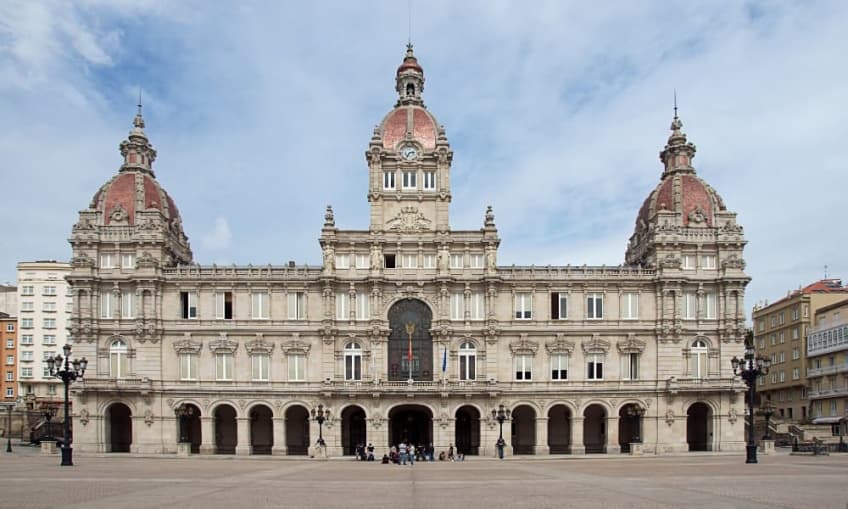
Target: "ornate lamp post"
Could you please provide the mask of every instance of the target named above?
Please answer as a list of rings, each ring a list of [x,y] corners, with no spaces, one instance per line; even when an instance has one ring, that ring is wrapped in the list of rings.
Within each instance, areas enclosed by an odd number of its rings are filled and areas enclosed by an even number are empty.
[[[503,424],[506,419],[510,417],[510,412],[507,408],[506,410],[503,404],[500,404],[497,410],[492,409],[492,417],[498,421],[500,427],[499,436],[499,441],[503,441]]]
[[[7,411],[7,430],[6,428],[7,443],[6,452],[9,453],[13,452],[11,444],[12,418],[12,411],[16,403],[3,403],[6,407]]]
[[[756,380],[758,376],[764,376],[769,372],[771,361],[763,356],[755,356],[753,341],[746,342],[744,357],[741,360],[734,356],[731,362],[733,370],[734,376],[740,376],[746,384],[748,389],[749,422],[746,463],[758,463],[757,458],[757,445],[755,441],[754,419],[755,393]]]
[[[63,348],[65,356],[63,360],[62,355],[58,355],[54,358],[47,358],[46,361],[51,375],[60,379],[64,385],[64,410],[65,414],[64,425],[64,438],[61,450],[61,466],[73,466],[72,457],[72,449],[70,441],[69,387],[70,383],[78,379],[82,379],[87,366],[87,362],[86,358],[70,360],[71,350],[71,344],[66,344]]]
[[[323,424],[329,415],[329,410],[325,411],[322,404],[319,404],[317,408],[312,410],[312,414],[313,418],[319,425],[319,436],[317,444],[323,447],[325,444],[322,431]]]
[[[640,443],[642,442],[640,434],[641,420],[645,413],[645,409],[635,404],[630,404],[626,410],[626,415],[631,418],[632,426],[632,443]]]
[[[194,406],[182,404],[175,411],[176,415],[179,419],[180,425],[180,430],[179,443],[185,443],[190,442],[189,434],[189,430],[188,430],[191,419],[194,415]]]
[[[46,422],[46,435],[41,438],[43,439],[55,439],[52,435],[52,430],[51,423],[52,419],[56,414],[56,408],[51,404],[44,404],[42,413]]]
[[[772,440],[773,438],[770,431],[770,421],[771,417],[775,414],[775,408],[774,404],[770,401],[766,401],[762,406],[760,413],[765,419],[765,431],[762,440]]]

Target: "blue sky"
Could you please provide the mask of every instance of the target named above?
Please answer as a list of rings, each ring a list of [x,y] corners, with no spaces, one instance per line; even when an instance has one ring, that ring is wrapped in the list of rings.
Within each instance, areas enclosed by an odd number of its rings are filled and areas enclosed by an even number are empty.
[[[848,183],[842,151],[848,102],[845,96],[848,11],[846,2],[588,2],[412,1],[414,47],[426,74],[425,103],[445,127],[454,151],[452,226],[461,230],[481,227],[486,205],[493,205],[502,240],[500,264],[620,264],[640,205],[659,180],[661,168],[657,155],[668,137],[673,89],[677,88],[684,129],[698,148],[695,169],[739,215],[749,243],[745,253],[751,277],[747,307],[823,276],[825,264],[833,277],[845,275],[847,242],[838,225],[843,209],[840,193]],[[191,2],[90,0],[75,2],[6,1],[0,4],[0,165],[3,187],[4,242],[0,254],[0,281],[14,281],[17,261],[71,257],[67,239],[77,213],[121,164],[117,146],[130,128],[138,89],[143,88],[147,134],[159,152],[156,176],[178,203],[197,261],[204,263],[320,263],[318,237],[326,204],[333,204],[339,228],[367,229],[365,150],[373,128],[394,104],[394,74],[408,36],[406,2]]]

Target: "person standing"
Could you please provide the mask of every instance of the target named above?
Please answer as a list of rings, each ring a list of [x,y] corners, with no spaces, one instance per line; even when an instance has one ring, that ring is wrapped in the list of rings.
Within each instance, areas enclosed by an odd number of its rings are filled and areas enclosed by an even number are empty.
[[[408,446],[408,453],[410,466],[414,466],[416,450],[416,448],[412,442],[410,441],[409,445]]]
[[[367,461],[373,461],[375,460],[374,451],[375,449],[372,443],[369,443],[367,447]]]
[[[408,457],[408,450],[406,442],[402,440],[398,447],[398,450],[400,458],[400,465],[406,465]]]
[[[496,446],[499,459],[503,460],[504,458],[504,452],[505,442],[503,438],[504,437],[499,437],[499,438],[496,443]]]

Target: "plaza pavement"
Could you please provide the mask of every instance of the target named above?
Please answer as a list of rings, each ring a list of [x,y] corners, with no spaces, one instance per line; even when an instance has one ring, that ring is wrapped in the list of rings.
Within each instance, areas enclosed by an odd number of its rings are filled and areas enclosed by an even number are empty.
[[[266,457],[142,457],[131,455],[75,455],[75,467],[60,467],[58,456],[43,457],[34,449],[18,446],[12,454],[0,452],[0,507],[19,509],[37,508],[88,509],[110,508],[249,509],[264,507],[329,509],[362,507],[402,509],[415,508],[546,508],[550,507],[657,508],[687,507],[708,508],[848,508],[848,453],[817,457],[780,454],[761,456],[759,465],[744,465],[744,453],[630,457],[552,457],[495,459],[470,457],[466,462],[417,463],[411,467],[358,462],[346,459],[319,460]]]

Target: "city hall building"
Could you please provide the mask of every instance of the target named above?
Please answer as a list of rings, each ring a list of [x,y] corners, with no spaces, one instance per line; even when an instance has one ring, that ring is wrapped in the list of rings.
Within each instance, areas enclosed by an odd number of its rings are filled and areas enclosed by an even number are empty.
[[[374,130],[366,149],[370,224],[363,230],[338,230],[331,207],[327,207],[319,239],[323,265],[199,265],[194,258],[175,202],[157,182],[152,166],[157,155],[146,135],[140,110],[120,150],[124,163],[81,212],[71,234],[73,311],[69,329],[76,356],[90,359],[84,381],[73,384],[74,448],[92,452],[176,453],[180,441],[197,454],[313,454],[321,433],[329,456],[350,455],[358,443],[373,443],[379,455],[403,439],[445,450],[452,444],[467,455],[492,455],[502,426],[507,454],[619,454],[641,440],[643,452],[659,454],[691,450],[738,450],[743,448],[743,385],[732,377],[730,359],[741,352],[745,328],[743,305],[746,284],[743,229],[715,191],[698,177],[691,163],[695,153],[676,114],[661,159],[660,181],[635,214],[635,228],[621,266],[498,266],[499,238],[493,209],[481,210],[479,230],[452,230],[449,219],[452,150],[445,130],[423,103],[424,73],[410,46],[396,74],[397,102]],[[315,417],[320,406],[326,418],[321,425]],[[493,413],[503,405],[503,420]]]

